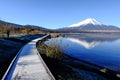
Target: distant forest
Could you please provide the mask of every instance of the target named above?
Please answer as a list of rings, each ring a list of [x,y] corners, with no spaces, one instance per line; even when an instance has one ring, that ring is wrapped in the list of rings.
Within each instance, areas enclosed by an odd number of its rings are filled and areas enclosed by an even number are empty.
[[[0,21],[0,37],[10,36],[8,35],[12,36],[10,35],[20,35],[33,34],[44,34],[49,32],[51,31],[45,28],[40,27],[31,25],[25,25],[25,26],[11,23],[6,22],[2,21]]]

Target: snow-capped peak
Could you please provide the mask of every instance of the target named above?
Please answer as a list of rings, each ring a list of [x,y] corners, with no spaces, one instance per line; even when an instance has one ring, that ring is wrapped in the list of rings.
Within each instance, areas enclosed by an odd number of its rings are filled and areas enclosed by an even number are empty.
[[[99,22],[93,18],[87,18],[89,19],[85,19],[84,21],[74,24],[73,24],[67,27],[78,27],[82,25],[92,24],[95,25],[101,25],[103,24]]]

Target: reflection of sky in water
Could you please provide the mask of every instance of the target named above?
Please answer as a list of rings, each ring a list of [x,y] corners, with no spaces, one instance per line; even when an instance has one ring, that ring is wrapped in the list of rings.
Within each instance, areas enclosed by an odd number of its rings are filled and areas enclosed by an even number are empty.
[[[93,63],[99,65],[112,69],[117,71],[119,70],[120,72],[120,38],[113,38],[115,37],[106,38],[105,37],[103,38],[84,37],[77,36],[73,37],[75,36],[70,37],[72,36],[68,36],[63,38],[61,37],[62,38],[56,38],[58,39],[62,40],[61,46],[62,44],[62,46],[67,45],[67,49],[65,53],[72,56],[77,58],[80,59]],[[51,41],[52,41],[56,39],[55,37],[55,39],[48,40]]]

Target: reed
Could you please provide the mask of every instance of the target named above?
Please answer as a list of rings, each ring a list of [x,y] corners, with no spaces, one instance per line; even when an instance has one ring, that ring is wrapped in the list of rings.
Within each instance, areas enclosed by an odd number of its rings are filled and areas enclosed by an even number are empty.
[[[60,36],[64,37],[64,34],[59,34],[55,33],[57,34],[51,34],[51,38],[56,38]]]
[[[43,42],[39,42],[37,47],[39,52],[39,53],[44,54],[48,57],[53,59],[62,60],[63,55],[64,51],[65,53],[66,47],[65,45],[64,48],[61,48],[62,40],[54,40],[56,41],[51,41],[47,43],[47,45]]]

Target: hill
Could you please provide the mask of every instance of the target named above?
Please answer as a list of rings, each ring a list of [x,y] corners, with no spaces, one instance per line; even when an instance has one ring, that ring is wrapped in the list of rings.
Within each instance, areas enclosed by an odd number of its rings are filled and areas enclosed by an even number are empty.
[[[5,35],[9,32],[9,33],[13,35],[14,33],[14,35],[21,34],[34,34],[41,33],[45,33],[50,31],[50,29],[47,29],[39,26],[29,25],[21,25],[8,22],[7,22],[0,20],[0,35],[4,36]]]

